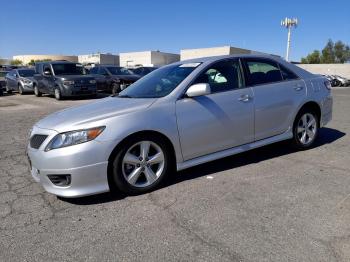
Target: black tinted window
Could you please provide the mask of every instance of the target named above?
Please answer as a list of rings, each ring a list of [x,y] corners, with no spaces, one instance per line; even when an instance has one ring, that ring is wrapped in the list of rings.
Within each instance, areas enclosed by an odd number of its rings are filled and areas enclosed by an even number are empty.
[[[92,68],[89,70],[90,75],[91,74],[97,74],[98,72],[98,68],[96,67]]]
[[[25,69],[21,70],[18,70],[20,76],[23,77],[32,77],[34,75],[35,71],[30,69]]]
[[[238,61],[223,61],[214,64],[208,67],[205,72],[198,77],[193,84],[202,83],[208,83],[210,86],[212,94],[213,93],[226,91],[239,88],[243,86],[242,76],[239,63]]]
[[[298,76],[292,72],[288,69],[284,67],[281,65],[280,64],[280,69],[284,80],[289,80],[298,79]]]
[[[85,74],[85,71],[82,65],[71,63],[73,64],[68,63],[56,64],[56,63],[52,65],[55,75],[81,75]]]
[[[282,81],[282,76],[277,64],[276,63],[272,61],[258,60],[248,59],[250,60],[246,61],[248,72],[249,85],[256,85],[260,84],[277,82]]]

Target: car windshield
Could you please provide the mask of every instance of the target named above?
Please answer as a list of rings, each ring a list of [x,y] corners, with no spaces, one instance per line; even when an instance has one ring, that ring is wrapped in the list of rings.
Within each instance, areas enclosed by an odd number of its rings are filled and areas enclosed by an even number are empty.
[[[32,77],[34,75],[35,71],[31,69],[28,69],[24,70],[18,70],[19,75],[22,77]]]
[[[8,72],[9,71],[0,71],[0,77],[5,77]]]
[[[129,70],[127,68],[119,67],[107,67],[108,71],[113,75],[132,75],[133,73]]]
[[[152,72],[131,85],[126,89],[119,93],[119,97],[144,98],[156,98],[163,97],[169,94],[191,73],[200,63],[190,63],[192,64],[172,65],[163,67]]]
[[[52,64],[52,65],[55,75],[85,75],[86,73],[82,65],[80,64],[73,64],[67,63],[64,63],[60,64]]]

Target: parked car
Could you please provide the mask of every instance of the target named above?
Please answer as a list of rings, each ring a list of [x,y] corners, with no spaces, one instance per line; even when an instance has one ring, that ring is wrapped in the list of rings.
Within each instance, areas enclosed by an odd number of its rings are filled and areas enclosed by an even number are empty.
[[[4,71],[0,70],[0,96],[2,96],[4,91],[6,90],[6,84],[5,77],[8,72],[9,71]]]
[[[349,86],[350,84],[350,80],[344,77],[337,75],[332,75],[332,77],[333,77],[339,81],[339,86]]]
[[[180,170],[283,140],[290,140],[295,147],[302,150],[313,147],[320,129],[332,119],[332,99],[330,83],[325,78],[310,73],[282,59],[270,56],[237,55],[205,58],[178,62],[162,67],[128,87],[117,96],[112,96],[93,103],[67,109],[49,116],[36,123],[31,132],[27,149],[32,177],[49,192],[64,197],[76,197],[104,192],[115,189],[131,194],[139,194],[155,189],[175,170]]]
[[[158,68],[154,67],[136,67],[138,68],[134,68],[130,69],[133,73],[142,77],[148,74]]]
[[[35,70],[33,69],[25,68],[21,68],[19,69],[14,69],[7,73],[5,78],[6,84],[6,89],[7,93],[12,93],[12,91],[17,91],[22,95],[29,92],[33,92],[33,85]]]
[[[136,81],[141,77],[136,75],[128,69],[123,67],[119,67],[111,65],[99,65],[90,69],[90,74],[95,78],[97,82],[97,86],[98,90],[103,91],[112,92],[113,94],[117,94]]]
[[[96,81],[92,76],[86,74],[85,70],[81,64],[64,61],[51,61],[49,62],[44,62],[36,63],[35,67],[36,71],[34,78],[35,81],[33,85],[35,96],[40,97],[44,93],[54,95],[57,100],[67,97],[87,95],[92,96],[96,96],[97,92],[97,88]]]
[[[341,84],[339,80],[334,77],[330,75],[320,75],[322,76],[326,78],[326,79],[330,81],[331,85],[331,87],[336,87],[341,85],[339,84]]]

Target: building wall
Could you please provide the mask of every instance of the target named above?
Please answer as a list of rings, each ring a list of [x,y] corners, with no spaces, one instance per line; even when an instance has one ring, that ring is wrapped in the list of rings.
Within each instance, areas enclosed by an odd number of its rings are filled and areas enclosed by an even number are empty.
[[[73,62],[78,62],[78,57],[76,56],[58,55],[16,55],[18,56],[13,56],[13,60],[17,59],[22,61],[24,65],[28,64],[31,60],[43,60],[47,59],[54,60],[65,60]]]
[[[79,63],[86,64],[102,64],[119,65],[119,56],[110,54],[100,54],[96,53],[98,54],[79,55],[78,58]]]
[[[176,54],[159,52],[155,51],[152,51],[151,54],[151,61],[153,65],[154,66],[158,67],[172,63],[176,62],[180,60],[180,55]]]
[[[120,62],[120,66],[128,67],[132,67],[137,65],[148,66],[161,66],[174,62],[179,61],[180,56],[177,54],[167,53],[155,51],[142,51],[144,52],[140,52],[120,53],[119,56]]]
[[[226,46],[223,46],[219,47],[204,48],[192,49],[184,49],[180,51],[180,55],[181,61],[185,60],[198,58],[205,57],[219,56],[226,55],[243,54],[270,55],[270,54],[265,53],[257,51],[239,48],[238,47]]]
[[[318,74],[339,75],[350,79],[350,64],[295,64],[298,66],[312,73],[317,74]]]

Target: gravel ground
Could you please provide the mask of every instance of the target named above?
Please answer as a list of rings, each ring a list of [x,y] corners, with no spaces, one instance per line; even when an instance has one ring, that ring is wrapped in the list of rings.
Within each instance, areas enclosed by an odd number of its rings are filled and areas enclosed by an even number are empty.
[[[47,193],[31,178],[25,156],[26,137],[29,129],[37,120],[50,113],[73,105],[86,103],[91,100],[75,100],[57,101],[49,97],[37,98],[31,95],[15,95],[0,97],[0,261],[260,261],[350,261],[350,138],[350,89],[334,89],[334,117],[328,127],[321,130],[316,148],[301,152],[294,151],[284,142],[206,164],[181,172],[163,188],[148,194],[132,197],[109,193],[70,200],[58,198]]]

